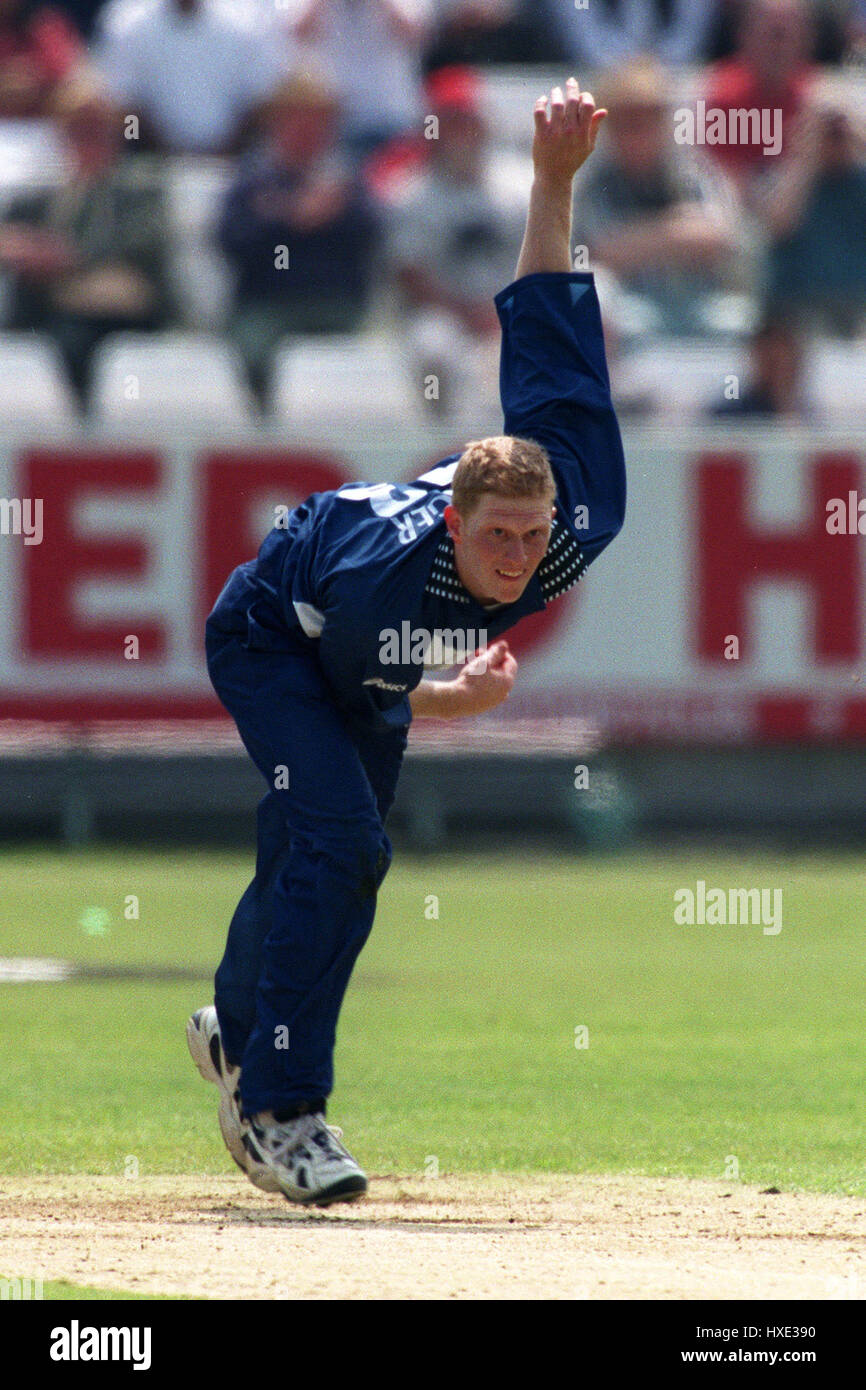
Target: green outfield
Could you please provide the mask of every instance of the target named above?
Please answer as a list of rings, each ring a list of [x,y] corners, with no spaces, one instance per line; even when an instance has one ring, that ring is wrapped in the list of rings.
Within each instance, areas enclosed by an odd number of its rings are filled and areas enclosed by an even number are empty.
[[[432,1172],[624,1172],[695,1176],[866,1195],[866,1026],[866,866],[862,858],[737,857],[697,852],[590,859],[517,856],[398,859],[383,889],[376,927],[357,968],[341,1021],[331,1115],[367,1172],[414,1175]],[[1,956],[56,957],[97,967],[186,968],[201,980],[82,979],[61,983],[1,984],[0,1171],[7,1174],[84,1173],[126,1175],[231,1171],[216,1125],[216,1093],[199,1079],[185,1049],[184,1024],[189,1011],[212,998],[209,984],[232,909],[248,877],[249,855],[211,854],[3,852]],[[709,886],[783,890],[782,930],[766,935],[761,925],[676,925],[673,894],[701,879]]]
[[[47,1301],[161,1301],[165,1299],[183,1299],[183,1295],[140,1294],[122,1290],[105,1289],[73,1284],[66,1281],[49,1281],[42,1286],[42,1297]]]

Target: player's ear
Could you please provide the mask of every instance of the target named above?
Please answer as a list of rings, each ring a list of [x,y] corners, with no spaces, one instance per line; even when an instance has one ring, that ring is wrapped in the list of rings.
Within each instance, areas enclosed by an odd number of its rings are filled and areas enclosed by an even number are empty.
[[[452,540],[459,540],[461,537],[461,527],[462,519],[459,512],[452,504],[448,504],[444,510],[443,515],[449,535],[451,536]]]

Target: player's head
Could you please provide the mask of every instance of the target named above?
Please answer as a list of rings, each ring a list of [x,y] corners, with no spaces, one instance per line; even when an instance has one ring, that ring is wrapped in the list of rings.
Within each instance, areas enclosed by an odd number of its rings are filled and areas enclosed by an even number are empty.
[[[663,67],[654,57],[637,57],[616,68],[605,78],[600,101],[609,109],[610,147],[608,153],[613,162],[629,177],[639,179],[655,172],[665,163],[669,149],[671,122],[669,111],[670,85]]]
[[[741,8],[739,44],[741,54],[763,81],[782,82],[807,61],[812,42],[812,17],[806,0],[758,0]]]
[[[534,442],[511,436],[495,436],[467,443],[452,479],[452,504],[445,509],[444,520],[454,544],[456,566],[462,583],[477,600],[486,604],[514,602],[519,599],[546,552],[550,537],[556,487],[546,451]]]
[[[68,147],[70,162],[79,173],[92,176],[102,173],[114,166],[120,157],[123,130],[121,114],[100,82],[85,71],[69,76],[57,86],[52,98],[52,112]]]
[[[307,168],[333,148],[337,137],[340,112],[339,97],[328,72],[311,67],[288,73],[275,88],[262,109],[262,117],[272,149],[280,165],[290,170]]]

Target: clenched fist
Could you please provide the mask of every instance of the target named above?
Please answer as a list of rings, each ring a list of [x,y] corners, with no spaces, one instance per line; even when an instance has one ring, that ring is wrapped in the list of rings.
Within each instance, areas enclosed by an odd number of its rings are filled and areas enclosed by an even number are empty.
[[[480,714],[496,707],[508,697],[516,678],[518,663],[510,651],[507,640],[501,639],[466,663],[452,684],[455,711],[459,716]]]

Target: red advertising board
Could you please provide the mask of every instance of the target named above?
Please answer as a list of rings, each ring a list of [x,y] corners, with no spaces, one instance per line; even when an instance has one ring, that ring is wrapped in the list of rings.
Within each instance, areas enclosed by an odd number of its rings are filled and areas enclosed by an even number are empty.
[[[719,432],[643,433],[626,436],[630,503],[625,530],[577,588],[514,634],[522,669],[507,717],[588,716],[613,738],[739,741],[866,738],[864,595],[865,514],[864,439],[768,431],[719,439]],[[292,448],[268,435],[213,444],[193,437],[126,441],[105,437],[0,441],[0,719],[161,720],[212,717],[219,712],[204,669],[202,631],[205,617],[232,567],[253,555],[279,507],[349,480],[414,477],[449,449],[419,433],[375,452],[357,441],[333,440]]]

